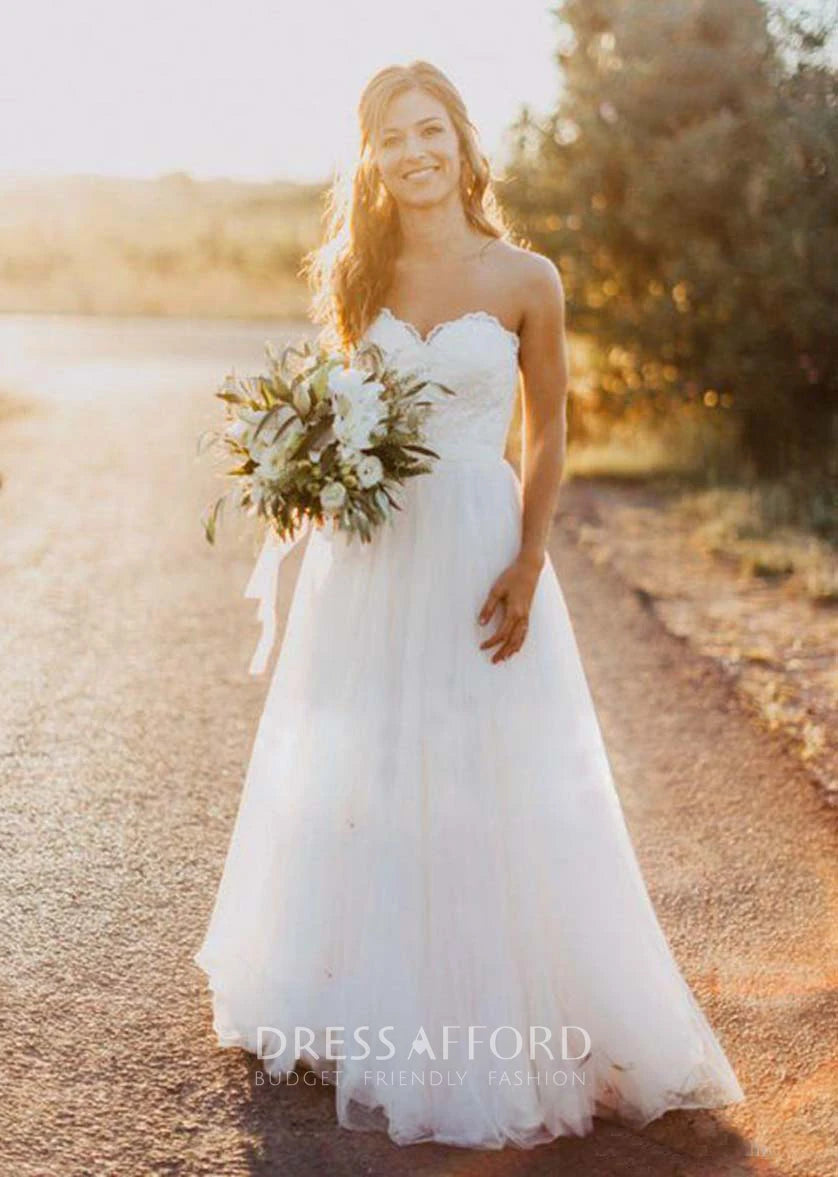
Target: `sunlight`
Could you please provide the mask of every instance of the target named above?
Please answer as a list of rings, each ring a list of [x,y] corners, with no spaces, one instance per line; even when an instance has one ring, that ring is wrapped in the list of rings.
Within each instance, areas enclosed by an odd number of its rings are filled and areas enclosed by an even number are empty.
[[[546,4],[533,0],[516,5],[513,19],[499,27],[500,17],[488,18],[479,0],[430,1],[414,8],[413,20],[405,8],[380,0],[342,6],[322,0],[301,4],[250,0],[209,5],[190,0],[172,4],[151,0],[141,6],[82,0],[65,7],[42,0],[9,12],[0,57],[0,173],[33,175],[83,173],[144,177],[183,170],[198,178],[322,180],[354,144],[356,101],[365,82],[381,66],[425,57],[441,67],[460,86],[491,158],[501,149],[503,130],[525,102],[544,111],[555,97],[556,80],[552,52],[556,23]]]

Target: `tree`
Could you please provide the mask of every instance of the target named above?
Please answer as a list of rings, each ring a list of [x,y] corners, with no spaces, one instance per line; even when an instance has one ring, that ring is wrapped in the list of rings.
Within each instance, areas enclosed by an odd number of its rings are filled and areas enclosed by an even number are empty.
[[[500,198],[536,248],[556,259],[565,280],[572,324],[599,344],[601,388],[616,402],[645,400],[663,407],[679,396],[703,400],[710,412],[727,405],[741,423],[743,444],[758,473],[775,474],[794,464],[828,469],[837,449],[838,345],[829,324],[838,282],[838,93],[834,68],[812,58],[812,46],[800,44],[790,60],[757,0],[566,0],[557,8],[564,87],[556,109],[543,127],[525,111],[515,128],[519,139]]]

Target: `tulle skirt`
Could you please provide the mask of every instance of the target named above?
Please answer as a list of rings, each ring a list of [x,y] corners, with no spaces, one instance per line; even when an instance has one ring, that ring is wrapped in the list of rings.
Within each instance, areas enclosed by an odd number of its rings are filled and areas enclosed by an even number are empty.
[[[513,468],[494,453],[440,461],[433,472],[405,484],[402,511],[366,545],[318,529],[309,537],[255,742],[209,927],[194,960],[208,976],[218,1043],[255,1052],[266,1075],[282,1081],[301,1057],[334,1086],[338,1124],[346,1128],[385,1131],[399,1145],[431,1141],[478,1148],[531,1147],[564,1134],[585,1134],[598,1114],[640,1126],[671,1108],[723,1105],[744,1098],[738,1080],[669,951],[634,855],[562,592],[549,557],[540,574],[524,646],[497,665],[479,644],[497,625],[480,626],[477,616],[493,581],[519,551],[522,489]]]

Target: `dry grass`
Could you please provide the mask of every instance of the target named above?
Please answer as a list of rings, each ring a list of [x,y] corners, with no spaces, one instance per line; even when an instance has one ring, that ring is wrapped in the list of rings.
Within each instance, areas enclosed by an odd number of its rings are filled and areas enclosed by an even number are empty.
[[[316,186],[193,181],[186,175],[173,175],[149,182],[85,177],[0,184],[0,311],[248,317],[299,316],[307,293],[297,275],[302,255],[316,242],[320,220],[319,190]]]
[[[817,603],[828,604],[838,603],[838,556],[833,545],[798,527],[774,524],[766,507],[766,500],[770,501],[770,489],[758,486],[751,488],[719,488],[683,493],[670,508],[691,535],[693,541],[711,555],[730,562],[740,574],[770,580],[784,580]]]
[[[650,485],[610,482],[587,484],[587,494],[596,507],[575,524],[579,539],[597,561],[610,564],[634,587],[670,630],[719,663],[735,682],[738,692],[770,728],[785,732],[828,796],[838,802],[838,751],[828,734],[838,728],[838,554],[829,543],[796,528],[776,528],[764,518],[759,493],[733,489],[662,491]]]

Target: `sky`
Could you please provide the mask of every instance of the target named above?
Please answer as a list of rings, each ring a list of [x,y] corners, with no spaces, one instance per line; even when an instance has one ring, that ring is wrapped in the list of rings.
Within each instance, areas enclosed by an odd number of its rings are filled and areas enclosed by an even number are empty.
[[[560,79],[553,56],[558,24],[549,4],[531,0],[489,6],[482,0],[418,0],[411,4],[380,0],[135,0],[6,0],[0,51],[0,175],[91,174],[144,178],[182,170],[196,177],[319,182],[351,156],[357,141],[357,102],[364,84],[380,67],[425,58],[441,68],[460,89],[487,155],[498,165],[504,130],[526,103],[541,114],[553,107]]]

